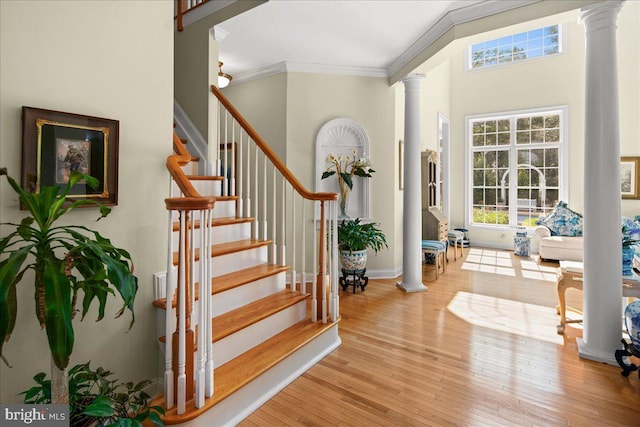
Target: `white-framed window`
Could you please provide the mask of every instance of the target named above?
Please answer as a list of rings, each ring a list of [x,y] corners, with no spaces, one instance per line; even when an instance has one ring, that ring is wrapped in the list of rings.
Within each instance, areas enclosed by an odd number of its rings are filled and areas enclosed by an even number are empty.
[[[466,223],[472,226],[506,227],[525,226],[533,227],[540,216],[548,214],[559,200],[568,201],[566,196],[568,185],[567,150],[567,106],[495,114],[470,116],[466,117],[467,162]]]
[[[563,51],[562,34],[562,27],[559,25],[553,25],[478,43],[471,45],[468,51],[468,57],[467,66],[469,70],[480,69],[498,65],[529,59],[559,54]]]

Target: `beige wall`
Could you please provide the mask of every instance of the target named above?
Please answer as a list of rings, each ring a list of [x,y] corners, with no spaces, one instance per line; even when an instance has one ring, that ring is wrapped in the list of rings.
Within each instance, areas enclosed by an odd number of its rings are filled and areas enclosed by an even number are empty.
[[[135,304],[136,322],[132,330],[127,333],[130,315],[113,320],[119,304],[109,297],[105,319],[96,324],[97,310],[91,310],[84,322],[75,319],[76,340],[71,365],[91,361],[93,367],[102,366],[115,372],[120,379],[132,381],[157,377],[158,346],[156,340],[156,314],[152,304],[152,273],[165,270],[166,216],[163,200],[167,195],[168,175],[163,164],[171,148],[173,80],[173,3],[168,1],[139,1],[121,2],[33,1],[0,1],[0,141],[0,165],[7,166],[12,176],[19,178],[21,159],[21,106],[30,106],[120,120],[119,177],[119,203],[108,218],[96,224],[97,210],[87,209],[72,213],[66,222],[91,227],[110,237],[113,243],[130,251],[135,263],[140,287]],[[0,363],[0,401],[4,403],[20,401],[17,393],[32,385],[31,377],[40,371],[48,372],[50,366],[46,335],[38,326],[34,313],[32,275],[27,275],[19,286],[19,306],[18,323],[11,339],[5,346],[5,354],[14,367],[10,369]],[[16,198],[4,178],[0,182],[0,216],[2,221],[18,221],[24,214],[18,210]],[[2,228],[2,236],[9,232],[7,228]]]
[[[358,121],[369,135],[370,147],[369,156],[376,172],[370,182],[371,194],[370,199],[373,221],[380,223],[391,242],[391,250],[385,250],[377,255],[370,254],[368,268],[384,275],[391,275],[398,258],[393,250],[402,246],[393,244],[395,237],[396,210],[389,207],[389,201],[398,192],[397,145],[394,132],[395,116],[395,89],[389,87],[385,79],[379,78],[328,75],[308,73],[282,73],[270,77],[239,84],[233,84],[223,90],[225,94],[249,122],[282,159],[304,186],[315,191],[315,142],[318,131],[327,121],[339,117],[347,117]]]
[[[378,223],[392,243],[395,238],[394,224],[396,220],[396,212],[390,203],[397,189],[397,162],[395,161],[397,148],[394,131],[395,116],[394,109],[394,90],[388,86],[386,79],[381,78],[346,76],[305,73],[288,73],[287,98],[287,165],[304,184],[313,190],[315,185],[315,144],[318,131],[327,121],[340,117],[350,118],[358,122],[365,130],[369,139],[369,157],[376,172],[370,180],[370,210],[373,222]],[[369,253],[367,267],[370,274],[390,275],[394,268],[394,251],[399,247],[392,245],[390,250],[383,250],[376,255]]]

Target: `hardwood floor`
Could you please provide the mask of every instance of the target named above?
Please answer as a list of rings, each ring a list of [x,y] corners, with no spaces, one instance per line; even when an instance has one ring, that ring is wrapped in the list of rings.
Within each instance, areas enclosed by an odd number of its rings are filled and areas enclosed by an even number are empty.
[[[472,248],[464,250],[464,257],[454,262],[451,254],[446,273],[437,280],[432,266],[424,266],[423,277],[429,292],[407,295],[395,287],[395,280],[370,280],[365,292],[341,291],[340,347],[296,380],[245,420],[240,426],[514,426],[640,426],[640,382],[636,372],[625,378],[618,367],[578,359],[575,339],[581,335],[580,324],[568,324],[564,337],[557,335],[555,272],[558,264],[546,263],[539,266],[533,259],[517,257],[511,252]],[[581,293],[570,289],[567,294],[568,305],[579,308]]]

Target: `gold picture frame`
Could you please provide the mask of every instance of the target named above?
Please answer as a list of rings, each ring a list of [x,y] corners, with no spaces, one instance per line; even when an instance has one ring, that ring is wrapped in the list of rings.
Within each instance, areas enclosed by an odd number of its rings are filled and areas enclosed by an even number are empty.
[[[67,197],[71,199],[91,199],[106,205],[117,205],[119,121],[115,120],[62,112],[29,107],[22,107],[23,138],[22,143],[22,167],[21,184],[23,189],[37,194],[42,186],[65,186],[72,171],[78,171],[96,178],[100,184],[95,190],[82,181],[73,187]]]

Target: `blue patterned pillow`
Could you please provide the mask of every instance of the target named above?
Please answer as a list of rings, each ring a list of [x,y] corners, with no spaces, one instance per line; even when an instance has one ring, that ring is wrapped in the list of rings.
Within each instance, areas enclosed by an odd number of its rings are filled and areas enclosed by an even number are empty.
[[[559,201],[555,208],[548,216],[539,218],[536,224],[542,225],[548,228],[553,236],[567,236],[571,237],[576,236],[582,236],[583,232],[583,219],[582,215],[569,209],[567,204],[563,201]]]

